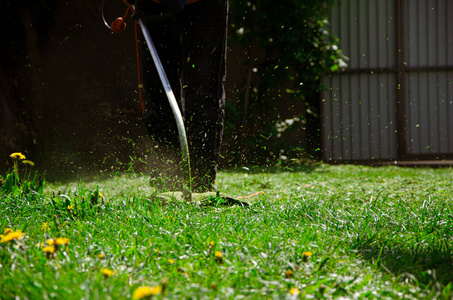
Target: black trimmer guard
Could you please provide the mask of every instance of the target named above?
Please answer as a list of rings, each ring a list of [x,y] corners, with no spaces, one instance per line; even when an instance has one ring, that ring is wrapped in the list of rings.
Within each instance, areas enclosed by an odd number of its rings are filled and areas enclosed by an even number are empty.
[[[233,198],[225,196],[220,196],[218,192],[192,193],[191,196],[191,201],[187,201],[187,196],[183,193],[185,192],[176,191],[170,192],[160,193],[152,196],[151,199],[154,200],[159,201],[163,204],[174,202],[186,202],[192,203],[196,205],[203,206],[233,206],[235,205],[246,208],[250,207],[250,203]]]

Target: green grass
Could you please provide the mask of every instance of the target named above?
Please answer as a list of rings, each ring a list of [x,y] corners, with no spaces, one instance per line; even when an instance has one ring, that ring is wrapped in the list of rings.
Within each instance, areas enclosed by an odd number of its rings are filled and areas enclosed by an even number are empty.
[[[153,189],[147,186],[148,178],[128,174],[86,182],[75,182],[62,185],[48,183],[43,193],[23,192],[21,187],[14,192],[0,194],[0,229],[9,228],[25,232],[24,238],[0,245],[0,299],[38,299],[47,298],[70,299],[130,299],[134,290],[141,286],[162,286],[162,279],[169,279],[164,292],[156,298],[181,299],[255,299],[406,298],[451,298],[453,294],[453,259],[452,255],[453,223],[453,169],[445,169],[316,165],[308,168],[277,170],[246,169],[226,171],[219,173],[217,186],[223,194],[238,197],[264,190],[264,194],[247,199],[252,204],[250,208],[200,206],[177,202],[164,205],[150,199]],[[43,252],[40,243],[57,236],[68,238],[71,244],[60,248],[52,259]],[[112,277],[106,277],[100,272],[103,267],[115,271]],[[216,250],[222,253],[221,261],[215,257]],[[44,223],[50,226],[46,233],[41,229]],[[296,295],[290,294],[295,287],[301,292]]]

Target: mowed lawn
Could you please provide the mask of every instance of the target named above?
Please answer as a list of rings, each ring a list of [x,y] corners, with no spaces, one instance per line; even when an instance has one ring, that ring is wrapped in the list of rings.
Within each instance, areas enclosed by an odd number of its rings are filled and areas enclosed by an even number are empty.
[[[439,298],[450,299],[453,295],[453,170],[449,168],[422,168],[343,166],[320,165],[269,170],[258,168],[223,171],[219,173],[217,185],[222,194],[237,197],[264,192],[244,200],[252,204],[248,207],[218,205],[214,202],[204,206],[178,202],[162,203],[152,200],[153,188],[148,186],[148,176],[126,174],[62,184],[47,183],[43,192],[28,190],[25,184],[11,192],[0,194],[0,229],[3,235],[0,247],[0,299],[177,299],[373,299],[398,298],[427,299]]]

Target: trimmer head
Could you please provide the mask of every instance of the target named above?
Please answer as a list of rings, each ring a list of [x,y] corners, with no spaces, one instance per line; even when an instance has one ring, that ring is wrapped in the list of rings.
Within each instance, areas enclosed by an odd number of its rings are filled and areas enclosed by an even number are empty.
[[[250,203],[229,197],[225,196],[220,196],[218,192],[207,192],[203,193],[191,193],[191,199],[189,202],[201,206],[230,206],[237,205],[245,208],[250,207]],[[168,192],[156,194],[151,197],[152,200],[160,201],[163,205],[171,202],[188,202],[186,195],[182,192],[178,191]]]

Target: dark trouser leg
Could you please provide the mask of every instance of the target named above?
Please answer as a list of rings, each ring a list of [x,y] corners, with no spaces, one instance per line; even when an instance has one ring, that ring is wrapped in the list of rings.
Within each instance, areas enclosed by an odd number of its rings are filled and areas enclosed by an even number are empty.
[[[186,7],[183,14],[182,29],[183,75],[185,102],[185,120],[188,133],[194,192],[210,190],[216,178],[216,170],[223,130],[225,97],[224,87],[225,73],[226,27],[227,19],[227,0],[202,0]]]
[[[141,71],[145,109],[145,113],[144,117],[147,130],[153,142],[153,150],[154,154],[151,161],[155,163],[153,167],[157,173],[163,173],[168,176],[172,176],[175,172],[179,173],[178,167],[181,156],[177,129],[174,117],[158,74],[149,51],[143,37],[139,35],[140,46],[139,51]],[[146,25],[150,33],[176,98],[180,104],[180,66],[181,52],[179,38],[179,34],[176,29],[175,20],[168,20],[164,22],[158,22]]]

